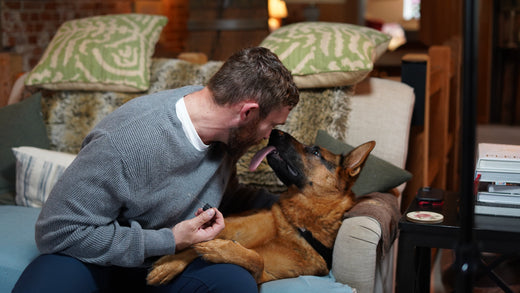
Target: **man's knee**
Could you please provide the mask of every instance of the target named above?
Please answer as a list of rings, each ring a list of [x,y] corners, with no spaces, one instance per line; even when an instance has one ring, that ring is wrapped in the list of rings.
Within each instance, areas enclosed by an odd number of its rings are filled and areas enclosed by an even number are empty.
[[[173,280],[169,287],[175,292],[179,292],[178,290],[187,288],[186,286],[190,287],[191,292],[210,292],[217,293],[224,292],[228,293],[241,292],[258,292],[258,287],[255,280],[249,272],[243,268],[239,266],[231,264],[215,264],[206,262],[199,258],[189,265],[183,273],[177,278]]]
[[[248,271],[241,267],[236,265],[228,264],[219,264],[217,269],[221,274],[218,279],[218,281],[215,285],[214,292],[258,292],[258,287],[256,282],[252,275]]]

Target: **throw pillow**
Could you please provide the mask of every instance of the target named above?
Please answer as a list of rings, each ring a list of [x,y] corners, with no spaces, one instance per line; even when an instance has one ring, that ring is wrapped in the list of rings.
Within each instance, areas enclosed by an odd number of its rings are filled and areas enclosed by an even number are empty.
[[[18,147],[12,149],[17,159],[16,168],[16,202],[18,205],[34,207],[41,207],[47,198],[52,188],[58,179],[76,156],[71,154],[42,149],[31,147]]]
[[[331,87],[353,85],[364,79],[373,68],[373,62],[385,52],[392,37],[371,28],[342,23],[318,22],[302,22],[281,27],[270,34],[260,45],[268,48],[276,54],[293,75],[294,81],[299,88]]]
[[[41,94],[38,93],[20,102],[0,108],[0,194],[9,193],[14,193],[15,189],[15,172],[16,159],[10,148],[24,145],[42,148],[49,148],[49,141],[46,129],[41,112]]]
[[[167,24],[167,18],[163,16],[136,14],[120,14],[91,17],[69,21],[61,25],[36,67],[31,71],[26,80],[26,86],[36,86],[54,90],[86,90],[132,92],[145,91],[149,86],[151,58],[162,29]]]
[[[369,155],[364,167],[358,179],[351,190],[358,196],[367,194],[373,192],[386,192],[395,187],[396,187],[412,178],[412,174],[409,172],[373,155]],[[335,139],[326,132],[319,129],[315,142],[318,146],[323,147],[336,154],[347,153],[353,149],[354,147]]]

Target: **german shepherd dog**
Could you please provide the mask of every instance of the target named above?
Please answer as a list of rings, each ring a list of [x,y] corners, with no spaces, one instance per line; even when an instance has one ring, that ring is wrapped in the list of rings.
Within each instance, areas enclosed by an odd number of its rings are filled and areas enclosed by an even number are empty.
[[[259,284],[272,280],[296,277],[300,275],[325,275],[329,272],[332,256],[332,248],[345,212],[355,204],[355,197],[351,190],[369,154],[375,146],[375,142],[371,141],[359,146],[346,155],[336,155],[325,149],[315,146],[305,146],[285,132],[273,130],[267,146],[254,161],[258,164],[266,154],[268,163],[288,189],[270,209],[259,210],[246,215],[226,217],[224,229],[216,239],[196,244],[177,254],[164,256],[155,262],[147,277],[147,283],[154,285],[166,283],[182,272],[191,261],[200,256],[207,261],[215,263],[229,263],[241,266],[249,271]]]

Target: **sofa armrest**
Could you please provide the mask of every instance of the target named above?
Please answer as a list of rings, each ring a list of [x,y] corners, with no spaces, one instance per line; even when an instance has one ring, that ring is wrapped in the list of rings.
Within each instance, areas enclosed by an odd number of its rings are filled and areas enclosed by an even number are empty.
[[[346,218],[343,222],[338,233],[334,247],[333,256],[332,272],[337,281],[346,284],[356,289],[358,293],[373,292],[376,273],[377,255],[378,245],[381,238],[382,232],[380,223],[372,217],[364,216],[358,216],[356,217]]]

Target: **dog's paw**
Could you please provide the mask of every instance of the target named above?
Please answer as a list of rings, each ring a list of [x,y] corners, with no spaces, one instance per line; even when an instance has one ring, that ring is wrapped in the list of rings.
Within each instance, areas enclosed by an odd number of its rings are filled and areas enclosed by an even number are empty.
[[[192,245],[195,250],[204,260],[215,263],[234,263],[234,259],[238,256],[240,251],[246,249],[237,242],[231,240],[217,239]]]
[[[147,283],[150,285],[156,285],[165,284],[169,282],[184,270],[188,264],[187,262],[182,259],[178,259],[175,255],[169,255],[160,258],[153,266],[152,270],[148,273],[147,278]]]

